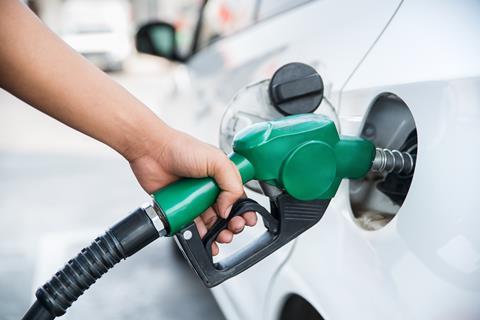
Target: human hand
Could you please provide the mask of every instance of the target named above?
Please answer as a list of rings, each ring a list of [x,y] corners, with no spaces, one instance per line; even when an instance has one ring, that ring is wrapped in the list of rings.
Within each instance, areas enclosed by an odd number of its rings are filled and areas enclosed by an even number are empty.
[[[215,204],[195,220],[200,236],[204,236],[209,228],[216,222],[218,216],[226,218],[229,214],[233,204],[236,200],[244,196],[244,192],[240,174],[235,166],[221,150],[202,142],[184,133],[168,128],[167,132],[152,135],[148,144],[148,150],[144,150],[140,155],[130,161],[131,167],[137,179],[146,192],[151,193],[182,177],[202,178],[207,176],[213,178],[222,191],[219,195]],[[252,211],[239,216],[232,218],[227,228],[218,235],[216,241],[220,243],[231,243],[233,235],[242,231],[245,226],[255,226],[257,219],[256,214]],[[217,255],[219,251],[218,245],[214,242],[212,246],[212,254]]]
[[[51,31],[20,1],[0,1],[0,43],[9,43],[0,48],[0,88],[4,89],[43,112],[73,128],[106,144],[124,156],[130,163],[133,171],[141,185],[147,192],[151,193],[181,177],[213,177],[222,191],[216,204],[195,221],[202,237],[218,216],[226,217],[233,202],[243,195],[243,189],[238,171],[223,153],[215,148],[168,127],[148,108],[104,73],[83,58]],[[228,229],[219,234],[217,242],[227,243],[231,241],[234,233],[238,233],[247,225],[255,225],[257,215],[249,213],[230,221]],[[215,254],[219,253],[216,243],[211,250]],[[56,66],[50,68],[44,66]]]

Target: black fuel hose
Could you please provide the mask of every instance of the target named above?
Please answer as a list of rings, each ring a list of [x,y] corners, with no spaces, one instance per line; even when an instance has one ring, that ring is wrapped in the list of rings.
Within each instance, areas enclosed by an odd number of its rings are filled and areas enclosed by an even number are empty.
[[[36,300],[24,316],[22,320],[50,320],[65,314],[66,310],[99,278],[120,261],[134,254],[159,237],[159,233],[144,208],[139,208],[114,226],[103,235],[99,237],[89,246],[83,249],[76,257],[72,259],[46,283],[36,291]]]

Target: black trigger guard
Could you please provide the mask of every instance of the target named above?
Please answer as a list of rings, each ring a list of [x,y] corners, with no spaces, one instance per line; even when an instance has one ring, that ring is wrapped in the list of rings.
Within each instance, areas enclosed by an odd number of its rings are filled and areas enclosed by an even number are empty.
[[[242,272],[259,262],[283,246],[314,225],[321,219],[329,204],[329,200],[299,201],[286,194],[281,194],[271,201],[271,213],[251,199],[244,199],[238,202],[227,219],[218,221],[202,241],[194,222],[175,234],[175,239],[181,250],[191,266],[203,282],[206,287],[213,287]],[[214,263],[211,254],[211,244],[221,230],[227,226],[230,218],[248,211],[257,211],[262,217],[267,230],[259,237],[251,241],[239,250],[232,254]]]
[[[211,246],[214,241],[222,230],[226,229],[230,220],[234,217],[251,211],[256,212],[261,215],[263,219],[264,225],[268,232],[275,234],[278,232],[278,227],[279,223],[269,212],[269,211],[254,200],[249,198],[244,198],[238,200],[232,207],[231,211],[229,215],[226,219],[218,219],[205,235],[202,241],[207,252],[212,256],[211,250]]]

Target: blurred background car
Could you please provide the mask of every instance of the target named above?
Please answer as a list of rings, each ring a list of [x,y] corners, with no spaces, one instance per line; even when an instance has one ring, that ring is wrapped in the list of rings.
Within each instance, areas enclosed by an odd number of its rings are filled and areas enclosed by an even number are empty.
[[[74,49],[104,71],[120,71],[123,67],[124,62],[132,52],[130,21],[130,4],[128,1],[116,0],[104,0],[100,1],[88,0],[67,0],[63,5],[60,12],[61,21],[60,32],[61,38]]]

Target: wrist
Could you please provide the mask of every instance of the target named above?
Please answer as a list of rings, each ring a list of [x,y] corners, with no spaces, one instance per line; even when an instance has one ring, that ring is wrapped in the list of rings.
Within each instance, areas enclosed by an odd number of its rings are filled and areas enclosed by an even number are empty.
[[[152,151],[152,147],[157,150],[165,148],[165,145],[172,133],[173,129],[168,126],[152,112],[149,109],[147,115],[127,119],[128,123],[125,130],[122,135],[122,141],[118,149],[114,147],[127,161],[132,162],[139,158],[149,155]]]

